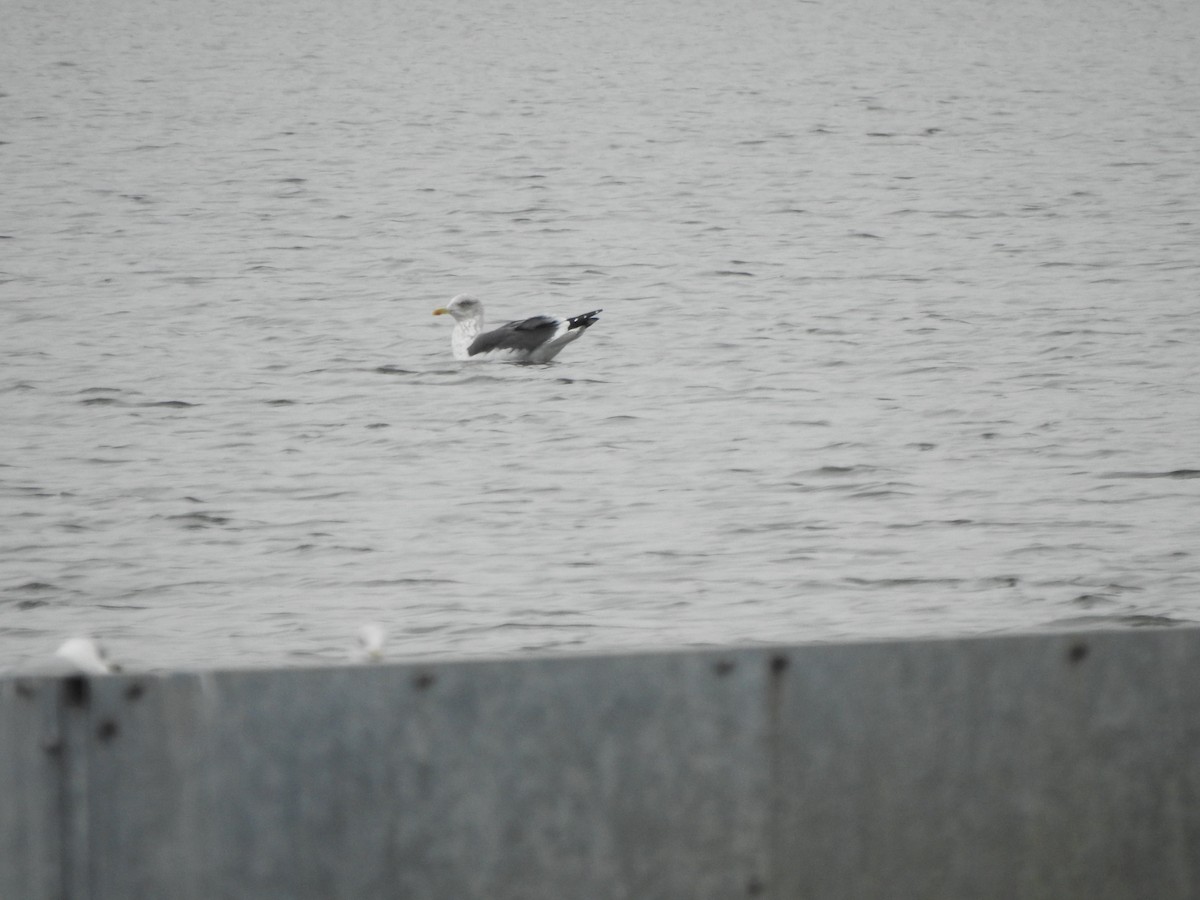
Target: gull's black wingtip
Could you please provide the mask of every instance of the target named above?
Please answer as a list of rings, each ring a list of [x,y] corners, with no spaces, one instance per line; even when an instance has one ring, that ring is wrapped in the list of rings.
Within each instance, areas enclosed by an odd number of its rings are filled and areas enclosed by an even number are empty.
[[[573,330],[579,328],[586,328],[596,323],[599,315],[603,310],[597,309],[568,319],[568,330]]]

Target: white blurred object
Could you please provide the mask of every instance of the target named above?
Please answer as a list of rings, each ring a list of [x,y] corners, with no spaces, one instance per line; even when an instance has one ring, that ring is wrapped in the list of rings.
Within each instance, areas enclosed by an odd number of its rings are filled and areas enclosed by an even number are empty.
[[[55,656],[67,661],[79,672],[89,674],[110,674],[120,669],[116,666],[110,663],[104,650],[96,641],[87,637],[76,637],[66,640],[55,652]]]
[[[386,632],[382,625],[375,623],[367,623],[360,628],[358,636],[358,645],[355,655],[356,660],[362,662],[376,662],[381,660],[383,656],[383,648],[386,638]]]

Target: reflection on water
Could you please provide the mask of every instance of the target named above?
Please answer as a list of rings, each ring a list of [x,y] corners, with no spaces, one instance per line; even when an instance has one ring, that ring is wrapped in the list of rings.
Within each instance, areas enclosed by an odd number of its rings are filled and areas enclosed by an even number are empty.
[[[415,9],[354,0],[347,6],[169,8],[147,3],[25,6],[8,17],[14,51],[2,59],[6,202],[0,210],[0,659],[14,663],[50,652],[66,634],[96,632],[133,668],[345,660],[364,622],[384,624],[391,657],[809,640],[1087,625],[1158,626],[1200,619],[1196,283],[1200,5],[1179,3],[979,7],[765,2],[748,11],[700,3],[494,10],[474,0]],[[482,296],[495,320],[603,306],[606,317],[550,367],[457,364],[430,309],[466,289]]]

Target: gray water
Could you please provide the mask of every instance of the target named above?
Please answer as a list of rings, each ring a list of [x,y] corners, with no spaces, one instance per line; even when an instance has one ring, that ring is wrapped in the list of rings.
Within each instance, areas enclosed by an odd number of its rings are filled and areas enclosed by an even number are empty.
[[[3,0],[0,63],[0,663],[26,664],[74,633],[95,633],[131,668],[340,662],[364,621],[385,625],[390,658],[782,642],[1200,622],[1200,323],[1200,5],[1190,0],[699,2],[234,2],[230,0]],[[447,322],[429,313],[463,290],[483,297],[492,320],[604,308],[600,322],[548,367],[452,361]]]

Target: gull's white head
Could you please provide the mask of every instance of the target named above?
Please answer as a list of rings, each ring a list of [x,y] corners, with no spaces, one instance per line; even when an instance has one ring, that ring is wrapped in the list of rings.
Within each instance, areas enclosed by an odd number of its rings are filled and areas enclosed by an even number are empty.
[[[377,662],[383,658],[383,647],[386,637],[386,631],[382,626],[376,623],[367,623],[360,628],[358,636],[358,647],[355,655],[358,660],[364,662]]]
[[[466,321],[482,319],[483,311],[482,303],[474,296],[467,294],[461,294],[454,297],[446,307],[442,307],[434,310],[433,315],[449,314],[457,321]]]
[[[79,672],[89,674],[108,674],[118,671],[118,667],[109,662],[105,652],[101,646],[91,639],[86,637],[76,637],[67,640],[55,651],[55,655],[70,662]]]

